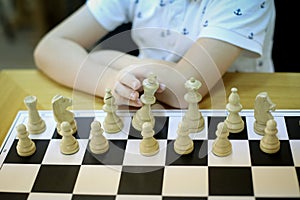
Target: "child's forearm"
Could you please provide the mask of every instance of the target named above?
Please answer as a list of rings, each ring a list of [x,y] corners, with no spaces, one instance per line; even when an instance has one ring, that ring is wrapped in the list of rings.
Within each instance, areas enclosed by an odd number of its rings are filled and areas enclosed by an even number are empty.
[[[69,40],[62,38],[57,38],[53,37],[51,38],[47,38],[40,42],[35,50],[34,55],[35,62],[37,67],[51,78],[59,83],[63,85],[95,95],[104,96],[105,88],[108,87],[112,87],[113,83],[113,78],[116,77],[117,71],[111,68],[104,66],[88,54],[86,50],[77,44]]]

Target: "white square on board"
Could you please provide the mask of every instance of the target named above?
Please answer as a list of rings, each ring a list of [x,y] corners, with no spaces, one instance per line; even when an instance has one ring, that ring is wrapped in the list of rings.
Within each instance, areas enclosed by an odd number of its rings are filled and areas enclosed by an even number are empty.
[[[87,147],[88,141],[87,139],[79,139],[77,140],[79,144],[79,151],[71,155],[66,155],[61,153],[60,148],[61,139],[54,139],[50,141],[50,142],[44,157],[42,164],[69,165],[79,165],[81,164]]]
[[[74,189],[74,194],[91,194],[95,195],[99,194],[104,195],[116,195],[118,190],[121,173],[122,168],[121,166],[99,165],[82,165],[80,169]]]
[[[0,192],[23,192],[27,193],[31,191],[33,185],[39,170],[40,166],[41,165],[33,164],[3,164],[3,165],[0,171]]]
[[[208,196],[208,168],[200,166],[166,166],[165,168],[163,182],[163,187],[162,194],[165,196]]]

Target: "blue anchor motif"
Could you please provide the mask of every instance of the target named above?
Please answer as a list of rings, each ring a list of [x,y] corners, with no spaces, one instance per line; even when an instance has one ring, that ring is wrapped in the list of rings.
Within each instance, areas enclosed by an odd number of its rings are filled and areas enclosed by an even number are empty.
[[[206,20],[203,25],[203,27],[207,27],[208,25],[208,20]]]
[[[202,11],[202,14],[205,14],[206,10],[206,6],[205,6]]]
[[[248,36],[249,39],[253,39],[254,37],[254,35],[252,31]]]
[[[241,9],[239,7],[238,9],[234,11],[234,14],[238,16],[241,16],[242,14]]]
[[[265,8],[265,2],[266,4],[265,0],[262,4],[261,2],[260,8]]]
[[[138,4],[139,2],[139,0],[135,0],[135,4]]]
[[[182,31],[183,35],[185,35],[189,34],[188,30],[185,28],[183,28],[183,33]]]
[[[137,18],[142,18],[142,13],[140,12],[137,13]]]
[[[163,1],[165,0],[161,0],[160,2],[160,6],[163,7],[167,4]]]

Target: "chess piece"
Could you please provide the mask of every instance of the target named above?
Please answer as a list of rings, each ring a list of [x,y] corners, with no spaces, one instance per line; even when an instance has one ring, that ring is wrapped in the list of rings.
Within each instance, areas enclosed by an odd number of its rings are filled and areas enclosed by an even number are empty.
[[[185,114],[183,118],[183,120],[188,127],[190,133],[194,133],[202,131],[204,128],[204,120],[202,115],[199,109],[198,103],[201,101],[202,97],[198,91],[201,86],[201,82],[197,80],[193,77],[192,77],[185,83],[185,87],[188,91],[184,96],[185,101],[188,102],[188,110]]]
[[[155,121],[154,117],[153,117],[151,109],[151,105],[155,103],[156,102],[156,98],[154,95],[158,88],[159,88],[159,84],[157,80],[157,78],[154,74],[150,74],[148,78],[143,81],[143,85],[144,93],[141,97],[141,101],[144,105],[134,114],[132,122],[133,127],[137,130],[141,131],[143,123],[148,122],[150,122],[154,128]]]
[[[225,121],[227,128],[230,133],[237,133],[241,132],[244,128],[244,122],[239,114],[239,113],[242,109],[242,105],[240,103],[240,98],[237,92],[238,91],[237,88],[232,88],[231,91],[231,93],[229,97],[229,102],[226,106],[226,108],[229,112],[228,116],[226,117]]]
[[[118,107],[119,106],[115,105],[115,99],[113,95],[112,94],[110,89],[106,89],[106,93],[104,97],[104,102],[103,109],[107,114],[104,120],[103,125],[104,129],[106,133],[116,133],[122,130],[123,126],[123,123],[119,116],[116,113],[116,111]]]
[[[275,120],[273,119],[269,119],[266,124],[265,133],[260,142],[260,149],[264,152],[270,154],[272,154],[278,152],[280,148],[280,142],[277,136],[278,131],[277,128],[277,124]]]
[[[67,110],[68,107],[72,105],[72,100],[69,98],[64,97],[61,95],[57,95],[52,98],[52,106],[53,110],[54,118],[57,123],[56,129],[57,127],[57,131],[61,136],[61,123],[64,122],[68,122],[70,125],[72,134],[74,134],[77,130],[77,125],[74,117],[74,113],[70,112],[72,111]]]
[[[143,137],[143,138],[140,144],[140,153],[145,156],[152,156],[158,153],[159,151],[159,145],[157,141],[153,136],[154,135],[154,131],[151,123],[149,122],[145,122],[142,127],[142,131],[141,134]]]
[[[27,129],[30,134],[38,134],[44,132],[46,128],[45,122],[44,121],[40,116],[37,110],[36,106],[37,102],[37,98],[34,96],[28,96],[24,98],[24,103],[28,110],[28,118]]]
[[[188,154],[192,152],[194,148],[194,144],[192,140],[189,136],[189,129],[185,122],[180,122],[178,126],[177,133],[177,137],[174,143],[174,151],[178,154],[182,155],[184,154]]]
[[[71,126],[69,122],[62,122],[61,125],[61,133],[62,137],[60,145],[60,149],[62,153],[68,155],[76,153],[79,149],[79,145],[77,140],[76,139],[72,134],[73,134],[73,131]]]
[[[29,134],[27,130],[26,131],[26,126],[23,124],[19,124],[16,128],[17,132],[17,135],[19,139],[16,147],[18,155],[24,157],[30,156],[34,154],[36,150],[36,146],[34,142],[29,138]]]
[[[109,147],[109,144],[107,140],[103,135],[104,130],[102,129],[101,124],[99,121],[93,121],[91,124],[91,129],[90,134],[92,135],[90,141],[89,146],[92,153],[97,154],[102,154],[108,151]]]
[[[222,122],[220,122],[217,127],[216,133],[217,137],[214,141],[213,143],[212,152],[216,155],[222,157],[224,157],[230,155],[232,151],[232,146],[230,140],[228,139],[229,133],[226,123]]]
[[[257,134],[264,135],[264,129],[265,131],[267,121],[274,118],[271,113],[270,111],[274,111],[276,106],[277,105],[273,103],[266,92],[260,92],[256,97],[254,107],[254,116],[255,120],[254,125],[254,130]]]

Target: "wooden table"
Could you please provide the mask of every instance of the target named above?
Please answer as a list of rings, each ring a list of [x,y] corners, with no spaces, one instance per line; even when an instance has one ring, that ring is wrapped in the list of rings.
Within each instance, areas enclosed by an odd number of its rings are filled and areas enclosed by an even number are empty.
[[[32,95],[37,97],[38,101],[37,108],[40,110],[52,110],[51,100],[56,94],[60,94],[69,97],[73,99],[73,110],[101,109],[103,103],[101,98],[91,95],[73,90],[58,84],[50,79],[40,72],[36,70],[2,70],[0,73],[0,94],[1,98],[0,103],[0,143],[1,145],[16,115],[19,110],[26,110],[23,100],[27,96]],[[253,109],[254,100],[258,93],[263,91],[268,92],[271,99],[276,105],[276,109],[300,109],[300,73],[240,73],[227,73],[223,78],[223,82],[220,82],[219,87],[214,89],[214,93],[207,96],[202,99],[199,105],[199,109],[223,109],[227,100],[224,98],[224,94],[228,96],[232,87],[238,88],[238,92],[244,109]]]

